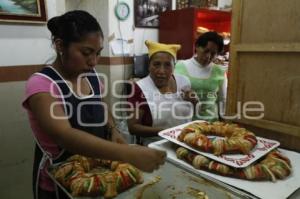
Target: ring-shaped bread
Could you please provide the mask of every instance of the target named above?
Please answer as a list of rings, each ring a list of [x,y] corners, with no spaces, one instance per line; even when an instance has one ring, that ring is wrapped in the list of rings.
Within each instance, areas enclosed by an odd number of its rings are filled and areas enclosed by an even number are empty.
[[[240,153],[247,154],[257,145],[257,140],[255,134],[251,132],[244,128],[239,127],[237,124],[231,124],[220,122],[209,123],[205,122],[195,122],[183,128],[182,132],[180,134],[177,139],[193,147],[201,150],[206,152],[210,152],[216,155],[219,155],[227,153]],[[213,139],[208,138],[209,135],[214,136],[220,136]],[[225,138],[219,138],[223,136]]]
[[[56,168],[53,172],[55,179],[59,182],[74,196],[87,196],[94,197],[103,195],[106,198],[111,198],[115,197],[119,193],[135,185],[143,182],[143,178],[142,174],[138,169],[131,165],[127,163],[123,163],[115,161],[96,159],[86,157],[78,155],[75,155],[70,157],[67,161]]]
[[[208,158],[190,151],[180,146],[176,151],[176,155],[178,159],[181,159],[191,164],[194,168],[204,170],[221,175],[226,176],[249,180],[264,181],[276,181],[276,179],[283,179],[290,175],[292,168],[290,160],[282,154],[277,150],[272,151],[267,154],[263,159],[245,168],[241,169],[234,168],[218,162],[211,160]]]

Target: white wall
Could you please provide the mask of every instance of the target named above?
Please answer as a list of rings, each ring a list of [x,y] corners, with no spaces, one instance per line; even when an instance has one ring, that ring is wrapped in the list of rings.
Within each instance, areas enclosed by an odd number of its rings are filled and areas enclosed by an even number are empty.
[[[102,52],[101,53],[102,56],[109,56],[108,39],[107,40],[109,33],[109,28],[108,23],[109,25],[108,12],[109,12],[108,8],[109,0],[65,0],[66,4],[66,11],[74,10],[79,9],[87,11],[91,14],[97,19],[101,26],[104,36],[104,48]]]
[[[1,57],[0,62],[0,66],[23,65],[38,64],[42,64],[46,62],[50,57],[54,55],[54,51],[51,47],[50,35],[47,29],[46,24],[41,25],[25,24],[0,24],[0,53]],[[56,6],[56,0],[46,0],[48,19],[56,15],[57,15]]]
[[[109,3],[109,35],[115,34],[116,35],[116,39],[121,37],[126,40],[133,39],[134,39],[134,43],[130,44],[131,51],[130,55],[137,55],[142,54],[147,52],[147,49],[144,43],[145,39],[146,40],[158,41],[158,28],[136,28],[134,25],[134,0],[122,0],[125,2],[129,5],[130,9],[130,15],[128,19],[124,21],[121,21],[116,18],[114,11],[114,9],[118,1],[119,0],[110,0]],[[176,0],[172,0],[172,6],[174,10],[176,6]]]
[[[130,8],[130,15],[128,19],[124,21],[121,21],[116,18],[114,10],[116,5],[119,0],[70,0],[65,0],[66,4],[65,5],[66,11],[77,9],[82,9],[87,11],[97,18],[103,30],[104,34],[104,48],[102,52],[102,56],[114,56],[109,45],[108,38],[110,36],[115,35],[114,39],[119,39],[121,38],[127,40],[134,39],[134,42],[130,44],[130,56],[140,54],[148,52],[147,51],[144,41],[148,39],[149,40],[158,41],[158,28],[134,28],[134,0],[121,0],[128,4]],[[175,9],[176,4],[176,0],[172,0],[173,9]]]
[[[0,197],[4,199],[11,199],[24,198],[29,199],[33,198],[32,193],[32,171],[34,151],[34,140],[29,125],[26,112],[22,109],[21,104],[24,94],[24,88],[25,82],[8,82],[4,83],[0,83],[0,91],[1,95],[0,100],[0,138],[1,142],[0,149],[0,168],[1,172],[0,185]]]
[[[218,7],[220,8],[224,8],[226,6],[231,6],[232,4],[232,0],[218,0]]]
[[[134,31],[133,16],[133,0],[126,0],[123,2],[125,2],[129,5],[130,9],[130,13],[129,18],[123,21],[118,20],[116,16],[115,15],[115,7],[118,1],[119,0],[109,0],[109,11],[108,15],[109,25],[109,36],[115,35],[114,40],[116,39],[120,39],[129,40],[134,38],[133,29]],[[130,55],[133,55],[133,44],[130,44]],[[111,50],[110,48],[110,56],[114,56]]]

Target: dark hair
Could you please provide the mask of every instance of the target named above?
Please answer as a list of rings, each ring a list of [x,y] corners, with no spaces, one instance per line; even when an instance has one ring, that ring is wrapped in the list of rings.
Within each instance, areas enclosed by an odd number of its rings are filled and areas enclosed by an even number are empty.
[[[62,39],[65,46],[67,46],[72,42],[77,42],[82,40],[85,35],[91,32],[100,32],[100,33],[103,39],[103,33],[101,28],[99,24],[95,18],[92,15],[85,11],[79,10],[73,10],[75,11],[70,11],[60,16],[57,16],[52,18],[48,21],[47,26],[52,35],[52,39],[53,41],[57,39],[57,38]]]
[[[222,52],[224,46],[223,37],[221,36],[216,32],[207,32],[198,37],[198,38],[195,43],[195,46],[196,48],[200,46],[202,47],[206,47],[208,42],[214,42],[218,47],[218,53]]]

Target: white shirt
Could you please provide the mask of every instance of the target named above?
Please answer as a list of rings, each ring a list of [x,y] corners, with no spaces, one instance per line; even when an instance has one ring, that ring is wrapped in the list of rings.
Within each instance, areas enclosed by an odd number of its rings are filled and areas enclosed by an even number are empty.
[[[188,73],[191,77],[205,79],[205,78],[209,78],[211,74],[212,68],[214,64],[212,63],[206,66],[202,66],[195,58],[196,57],[193,57],[187,60],[183,60],[183,62],[186,67]],[[223,103],[223,107],[221,107],[221,113],[224,113],[225,111],[225,106],[227,94],[227,88],[228,82],[227,77],[225,72],[225,77],[222,85],[218,93],[218,97],[221,103],[222,102]]]

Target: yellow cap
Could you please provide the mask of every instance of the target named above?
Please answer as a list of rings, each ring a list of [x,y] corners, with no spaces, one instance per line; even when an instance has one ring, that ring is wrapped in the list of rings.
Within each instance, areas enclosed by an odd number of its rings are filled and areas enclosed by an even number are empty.
[[[159,52],[166,52],[172,55],[176,61],[176,56],[177,52],[181,47],[181,45],[175,44],[166,44],[154,42],[147,40],[146,39],[145,43],[148,49],[148,54],[150,59],[152,55]]]

